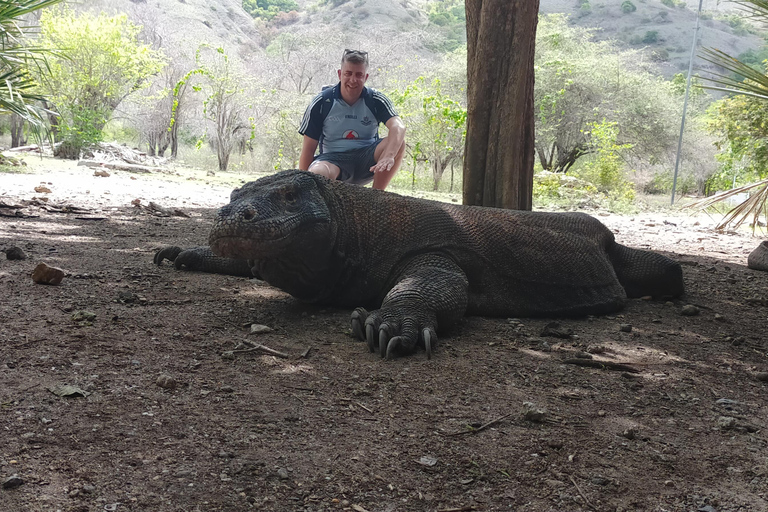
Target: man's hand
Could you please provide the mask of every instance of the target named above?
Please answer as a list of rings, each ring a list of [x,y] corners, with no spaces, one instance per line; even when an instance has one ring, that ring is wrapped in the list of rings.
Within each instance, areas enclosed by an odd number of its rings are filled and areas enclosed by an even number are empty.
[[[393,157],[382,157],[375,165],[370,168],[371,173],[384,172],[389,172],[394,165],[395,161]]]

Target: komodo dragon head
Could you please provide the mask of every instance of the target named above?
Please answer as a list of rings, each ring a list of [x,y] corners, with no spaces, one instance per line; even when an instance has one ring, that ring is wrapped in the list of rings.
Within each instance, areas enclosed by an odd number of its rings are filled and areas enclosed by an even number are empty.
[[[251,260],[267,260],[297,257],[302,260],[321,256],[332,247],[335,230],[327,200],[328,193],[328,181],[305,171],[286,171],[248,183],[232,192],[230,198],[230,203],[219,210],[209,237],[209,245],[215,254],[229,258]]]

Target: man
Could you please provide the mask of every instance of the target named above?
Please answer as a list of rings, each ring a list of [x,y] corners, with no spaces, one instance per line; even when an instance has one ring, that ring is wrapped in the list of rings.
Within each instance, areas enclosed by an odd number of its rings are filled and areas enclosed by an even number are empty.
[[[304,136],[298,168],[336,180],[363,185],[373,181],[373,188],[382,190],[386,188],[399,168],[403,158],[405,146],[405,126],[388,98],[380,92],[365,86],[368,75],[368,53],[356,50],[345,50],[338,71],[339,82],[335,87],[326,89],[314,98],[306,110],[299,132]],[[387,137],[378,138],[378,124],[383,122],[389,131]],[[319,145],[321,154],[314,157]]]

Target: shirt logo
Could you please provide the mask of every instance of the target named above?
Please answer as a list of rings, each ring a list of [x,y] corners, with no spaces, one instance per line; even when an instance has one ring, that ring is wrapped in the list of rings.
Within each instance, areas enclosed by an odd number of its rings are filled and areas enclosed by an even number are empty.
[[[368,126],[372,124],[372,120],[370,120],[366,115],[361,122],[362,125],[364,126]]]
[[[343,137],[345,139],[358,139],[359,137],[358,133],[356,131],[352,130],[348,130],[344,132]]]
[[[357,117],[356,115],[352,115],[349,114],[345,115],[345,118],[348,119],[357,119]]]

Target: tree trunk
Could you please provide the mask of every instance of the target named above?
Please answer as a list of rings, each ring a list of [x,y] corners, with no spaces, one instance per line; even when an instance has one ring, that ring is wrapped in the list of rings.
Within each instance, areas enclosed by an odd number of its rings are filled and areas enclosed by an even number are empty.
[[[14,148],[26,145],[26,139],[24,136],[24,120],[17,114],[13,113],[10,120],[11,124],[11,147]]]
[[[532,208],[533,172],[535,153],[533,97],[534,77],[534,52],[539,0],[466,0],[468,80],[468,114],[463,177],[463,200],[465,204],[527,210]]]

